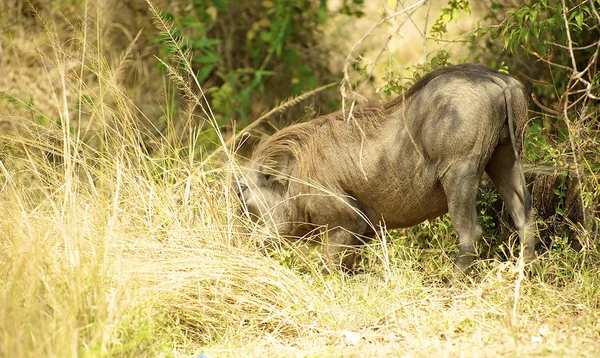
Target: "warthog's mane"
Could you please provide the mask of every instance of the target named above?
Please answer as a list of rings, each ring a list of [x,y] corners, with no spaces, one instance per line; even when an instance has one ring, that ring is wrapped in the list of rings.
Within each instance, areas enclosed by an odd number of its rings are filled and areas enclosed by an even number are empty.
[[[253,160],[273,170],[291,172],[290,168],[282,168],[291,162],[302,169],[293,175],[302,179],[310,178],[312,173],[317,166],[318,156],[322,152],[324,143],[341,140],[348,137],[348,132],[354,138],[359,138],[364,135],[372,132],[408,99],[416,94],[435,78],[448,73],[467,70],[472,72],[487,71],[484,66],[472,64],[464,64],[462,65],[440,68],[424,76],[406,91],[391,101],[375,104],[371,103],[355,106],[353,110],[342,110],[285,128],[263,141],[258,145],[253,154]],[[341,130],[343,126],[350,129],[342,134]]]

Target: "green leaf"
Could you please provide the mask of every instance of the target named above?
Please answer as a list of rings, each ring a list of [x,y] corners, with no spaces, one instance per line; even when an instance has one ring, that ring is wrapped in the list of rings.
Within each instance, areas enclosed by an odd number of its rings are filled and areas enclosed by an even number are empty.
[[[491,5],[491,9],[493,10],[497,10],[505,8],[504,7],[504,5],[492,1]]]
[[[194,61],[198,63],[208,64],[221,63],[222,63],[222,59],[215,54],[209,53],[207,53],[207,54],[199,56],[194,57]]]
[[[228,8],[227,0],[213,0],[212,2],[215,7],[220,10],[227,10]]]
[[[576,14],[575,19],[578,26],[581,30],[583,24],[584,14],[583,12],[580,12]]]
[[[48,125],[49,122],[50,124],[50,119],[47,117],[43,115],[36,115],[35,118],[35,122],[40,125],[44,126]]]
[[[260,33],[260,39],[265,42],[268,43],[272,42],[273,36],[271,32],[268,32],[264,31]]]
[[[529,15],[530,19],[531,22],[534,23],[535,23],[535,22],[537,18],[537,13],[538,15],[537,11],[533,10],[532,10]]]
[[[546,55],[547,53],[547,47],[546,45],[542,43],[538,43],[537,46],[538,52],[542,55]]]
[[[201,82],[205,80],[210,75],[213,70],[215,66],[211,64],[207,64],[209,65],[202,66],[197,76],[198,81]]]
[[[200,48],[210,47],[222,43],[222,40],[218,39],[202,38],[198,39],[196,39],[190,40],[195,47]]]
[[[491,32],[491,39],[494,40],[498,38],[502,32],[499,28],[498,30],[495,30]]]
[[[541,124],[537,123],[538,122],[533,122],[530,128],[530,134],[533,135],[537,135],[541,133],[542,129],[542,128]]]

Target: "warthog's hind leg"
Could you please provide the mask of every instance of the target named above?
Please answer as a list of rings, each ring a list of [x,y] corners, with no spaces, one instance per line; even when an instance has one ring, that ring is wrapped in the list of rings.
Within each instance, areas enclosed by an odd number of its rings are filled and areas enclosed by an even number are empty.
[[[536,238],[531,211],[531,201],[521,173],[521,167],[515,155],[511,144],[498,146],[492,156],[486,168],[486,172],[491,179],[506,207],[513,220],[515,227],[518,231],[523,249],[523,255],[525,262],[531,262],[535,257],[535,250]]]
[[[455,262],[454,277],[459,277],[466,273],[468,269],[475,257],[475,244],[479,239],[482,232],[477,219],[476,202],[478,186],[480,175],[473,163],[465,162],[463,163],[455,163],[450,168],[443,176],[441,180],[446,196],[448,204],[448,209],[453,226],[458,235],[459,241],[459,251]]]

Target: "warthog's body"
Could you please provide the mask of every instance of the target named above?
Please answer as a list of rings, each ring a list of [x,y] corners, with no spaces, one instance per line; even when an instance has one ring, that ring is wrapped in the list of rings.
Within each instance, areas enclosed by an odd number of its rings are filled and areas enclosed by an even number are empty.
[[[530,205],[517,154],[520,150],[521,134],[527,119],[527,103],[521,84],[509,76],[479,65],[465,64],[436,70],[419,81],[402,96],[385,104],[355,107],[350,120],[347,113],[338,112],[286,128],[264,141],[256,148],[240,194],[249,213],[260,218],[282,236],[300,237],[315,233],[315,228],[328,231],[324,245],[329,258],[346,268],[352,268],[354,255],[341,256],[347,247],[360,245],[365,238],[373,235],[373,228],[384,224],[388,229],[408,227],[449,212],[460,241],[456,267],[464,272],[473,259],[474,244],[480,235],[475,206],[479,181],[485,169],[507,207],[524,242],[526,259],[533,259],[535,238],[530,231]],[[516,129],[511,139],[512,118]]]

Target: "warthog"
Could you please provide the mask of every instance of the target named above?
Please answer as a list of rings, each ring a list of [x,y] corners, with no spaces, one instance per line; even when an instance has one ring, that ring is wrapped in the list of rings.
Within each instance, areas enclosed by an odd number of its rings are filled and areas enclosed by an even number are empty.
[[[323,247],[331,268],[353,269],[355,250],[346,250],[362,245],[381,224],[389,229],[409,227],[448,212],[459,238],[459,251],[455,263],[455,274],[465,272],[474,259],[474,245],[480,237],[481,229],[477,219],[476,202],[479,182],[484,170],[491,179],[511,216],[519,233],[526,262],[534,258],[535,237],[533,232],[529,194],[526,189],[519,157],[523,130],[527,120],[527,102],[522,85],[509,75],[475,64],[464,64],[438,69],[426,75],[398,98],[383,104],[358,106],[351,111],[341,111],[287,127],[259,144],[252,155],[250,167],[240,185],[240,198],[247,213],[284,237],[315,237],[315,233],[326,231]]]

